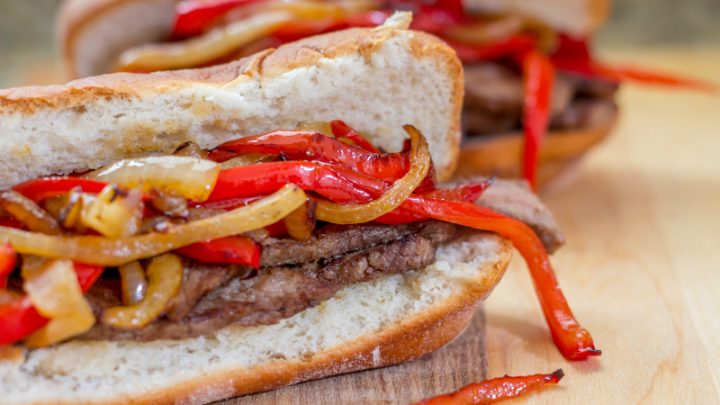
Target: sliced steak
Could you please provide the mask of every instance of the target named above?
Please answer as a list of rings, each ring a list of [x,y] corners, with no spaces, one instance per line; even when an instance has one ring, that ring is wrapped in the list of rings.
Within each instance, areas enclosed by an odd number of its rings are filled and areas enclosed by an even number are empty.
[[[482,205],[526,223],[539,237],[550,254],[565,243],[565,237],[558,227],[554,217],[550,211],[530,189],[525,180],[496,180],[494,184],[486,190],[477,202]]]
[[[136,330],[120,330],[99,323],[86,334],[79,338],[86,340],[131,340],[148,341],[160,339],[178,339],[206,335],[231,324],[246,326],[275,323],[331,297],[339,287],[332,283],[310,277],[298,272],[286,270],[277,270],[261,274],[249,279],[236,278],[226,285],[205,296],[188,316],[179,321],[175,321],[164,318],[157,321],[144,328]]]
[[[482,63],[465,67],[465,106],[463,116],[465,130],[474,134],[490,134],[507,131],[519,128],[522,113],[524,94],[522,79],[518,73],[500,64],[494,63]],[[577,80],[560,75],[556,78],[552,94],[551,115],[556,116],[566,110],[575,96]]]
[[[185,317],[195,306],[199,300],[207,294],[226,284],[232,279],[236,277],[242,279],[247,278],[255,274],[255,270],[249,267],[228,265],[211,265],[199,263],[191,260],[184,260],[184,274],[182,288],[170,304],[167,313],[167,317],[172,320],[179,320]]]
[[[377,246],[330,261],[311,263],[300,267],[301,271],[312,276],[344,285],[371,280],[382,276],[401,273],[411,270],[417,270],[433,263],[435,259],[435,253],[438,245],[451,239],[457,234],[457,226],[450,224],[432,221],[425,223],[418,233],[409,235],[392,243]]]
[[[465,132],[475,135],[497,134],[521,129],[521,124],[524,93],[521,74],[499,63],[480,63],[465,67],[465,100],[463,114],[463,125]],[[618,89],[618,84],[600,79],[586,78],[575,75],[559,74],[556,78],[552,94],[551,113],[551,129],[572,129],[592,127],[611,122],[614,116],[607,107],[614,107],[613,99]]]
[[[390,242],[377,245],[335,258],[327,258],[293,267],[276,267],[264,269],[255,277],[247,278],[248,272],[242,268],[205,265],[196,263],[186,269],[186,278],[182,290],[174,300],[167,316],[140,330],[118,330],[99,323],[81,339],[134,340],[178,339],[208,334],[229,325],[247,326],[273,324],[315,305],[331,297],[345,285],[369,280],[385,275],[395,274],[418,269],[428,265],[434,261],[437,246],[455,236],[458,227],[451,224],[429,221],[406,227],[412,233]],[[120,305],[118,280],[104,280],[89,291],[88,298],[99,316],[104,308]],[[344,229],[332,229],[325,231],[334,235],[355,234],[356,226]],[[385,230],[386,226],[374,226]]]
[[[420,225],[414,224],[397,226],[369,224],[349,226],[328,225],[323,227],[308,241],[302,242],[287,238],[283,239],[269,238],[262,242],[263,252],[261,258],[261,267],[271,267],[312,262],[323,259],[331,258],[379,244],[384,244],[401,238],[417,231]]]
[[[618,108],[614,101],[610,99],[581,99],[576,101],[568,108],[559,115],[553,118],[551,125],[553,129],[597,128],[608,125],[614,121],[618,113]]]

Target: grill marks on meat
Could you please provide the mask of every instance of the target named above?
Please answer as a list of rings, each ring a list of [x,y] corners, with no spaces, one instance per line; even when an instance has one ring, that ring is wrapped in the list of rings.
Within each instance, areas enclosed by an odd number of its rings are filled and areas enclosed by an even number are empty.
[[[520,129],[523,103],[523,86],[521,74],[501,64],[489,62],[471,65],[465,68],[465,104],[463,114],[463,123],[467,133],[480,135],[501,133]],[[613,99],[618,87],[616,83],[576,76],[560,74],[556,78],[552,96],[550,129],[575,129],[601,126],[610,122],[615,117],[616,107]]]
[[[405,226],[366,225],[349,227],[327,226],[308,242],[268,238],[262,242],[272,254],[266,258],[266,263],[282,263],[282,266],[264,267],[255,278],[251,269],[237,266],[211,266],[188,261],[186,265],[184,283],[180,293],[173,300],[165,317],[140,330],[119,330],[99,324],[81,339],[132,340],[178,339],[208,334],[229,325],[247,326],[273,324],[315,305],[331,297],[343,286],[384,276],[421,268],[434,262],[437,245],[456,236],[457,228],[451,224],[429,221]],[[98,315],[104,308],[121,304],[116,280],[108,280],[90,290],[88,296]],[[305,249],[304,258],[318,258],[299,264],[293,254]]]
[[[189,260],[184,260],[184,274],[182,287],[176,297],[171,301],[166,315],[171,320],[180,320],[186,316],[205,295],[215,290],[224,285],[234,278],[244,279],[249,277],[255,275],[255,270],[250,267],[213,265],[203,264]]]
[[[276,268],[263,273],[257,277],[244,280],[234,279],[227,285],[205,296],[188,315],[188,320],[193,323],[212,323],[216,325],[238,324],[246,326],[264,324],[272,324],[284,319],[315,305],[331,297],[336,293],[340,286],[324,280],[313,278],[305,274],[289,269],[282,269]]]
[[[368,224],[345,227],[331,224],[322,228],[308,241],[302,242],[291,239],[282,239],[268,238],[261,243],[263,249],[261,259],[261,267],[269,267],[287,265],[312,262],[323,259],[336,257],[347,253],[363,249],[375,245],[388,243],[418,231],[423,225],[417,224],[394,226],[387,226]]]

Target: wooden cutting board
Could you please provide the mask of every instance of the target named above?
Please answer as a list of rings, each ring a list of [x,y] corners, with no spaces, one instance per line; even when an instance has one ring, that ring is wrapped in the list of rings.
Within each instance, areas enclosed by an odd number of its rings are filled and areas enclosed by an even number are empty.
[[[225,402],[229,404],[405,404],[488,377],[546,372],[562,367],[567,375],[559,386],[514,402],[538,404],[720,403],[720,96],[627,85],[620,97],[623,115],[617,132],[574,171],[574,179],[561,190],[550,191],[543,196],[566,233],[568,244],[553,257],[558,276],[577,317],[593,334],[604,356],[584,363],[568,363],[554,350],[523,263],[516,257],[503,280],[465,334],[446,347],[426,357],[408,364],[302,384]],[[616,51],[609,55],[612,59],[627,60],[719,81],[720,53],[707,48],[698,50]]]

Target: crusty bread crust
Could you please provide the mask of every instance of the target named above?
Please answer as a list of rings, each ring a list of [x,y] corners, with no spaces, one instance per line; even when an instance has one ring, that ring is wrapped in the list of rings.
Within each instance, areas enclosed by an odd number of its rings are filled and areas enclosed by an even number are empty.
[[[515,13],[539,20],[557,30],[576,36],[586,37],[592,35],[606,21],[610,11],[610,0],[539,0],[535,1],[521,0],[464,0],[468,9],[484,13]]]
[[[84,76],[80,72],[87,68],[82,65],[88,62],[79,59],[76,48],[81,45],[79,39],[87,29],[86,34],[96,41],[105,43],[122,44],[116,51],[121,51],[138,44],[133,41],[124,40],[128,33],[123,27],[130,27],[135,31],[141,30],[140,36],[146,38],[144,42],[156,41],[158,28],[148,28],[159,24],[163,26],[159,31],[169,33],[171,29],[171,18],[161,19],[156,18],[143,24],[136,20],[127,22],[128,24],[117,25],[116,29],[97,32],[92,29],[92,25],[110,16],[114,13],[141,3],[146,6],[152,3],[168,12],[172,11],[172,5],[181,0],[65,0],[61,5],[56,18],[56,39],[64,60],[67,75],[73,78]],[[92,74],[108,73],[96,71]]]
[[[352,99],[354,111],[337,110],[335,105],[321,105],[323,113],[331,119],[344,118],[350,112],[375,118],[350,123],[388,143],[399,144],[402,125],[415,122],[393,122],[391,129],[387,123],[404,114],[432,124],[437,129],[432,133],[420,126],[429,140],[439,180],[448,179],[454,169],[459,145],[459,120],[464,92],[462,66],[453,50],[437,38],[428,34],[389,27],[372,29],[352,29],[306,39],[226,64],[205,68],[147,74],[120,73],[83,79],[57,86],[18,88],[0,91],[0,137],[4,137],[9,150],[0,161],[0,186],[7,186],[33,177],[92,169],[112,161],[151,152],[169,153],[182,142],[193,140],[205,147],[212,147],[230,138],[232,131],[242,133],[244,122],[251,127],[272,127],[286,118],[274,111],[283,100],[270,99],[279,92],[264,93],[264,89],[273,86],[284,92],[295,92],[291,102],[299,105],[299,98],[307,98],[289,85],[277,85],[272,80],[288,81],[288,76],[301,71],[313,86],[328,86],[311,77],[314,69],[326,68],[334,62],[345,63],[347,58],[356,60],[350,68],[397,75],[402,74],[386,50],[379,63],[375,63],[385,46],[401,47],[409,56],[408,67],[402,67],[406,77],[413,69],[418,81],[430,68],[436,82],[411,83],[409,78],[400,90],[417,95],[411,100],[391,100],[393,92],[382,89],[396,84],[379,82],[374,88],[364,87],[374,98],[380,91],[387,100],[381,104],[369,98],[361,105]],[[65,162],[56,161],[56,167],[51,167],[53,156],[81,143],[84,134],[75,134],[78,130],[98,132],[97,128],[78,124],[92,119],[117,122],[84,143],[98,150],[90,155],[86,149],[62,153]],[[152,119],[141,122],[136,119],[137,103],[144,100],[170,103],[184,117],[182,122],[168,121],[165,107],[153,107]],[[263,110],[253,105],[257,113],[247,113],[240,97],[254,97],[259,93],[265,96]],[[359,91],[356,83],[340,82],[333,86],[343,89],[346,100]],[[61,116],[66,133],[60,134],[42,116]],[[56,140],[48,157],[37,156],[39,146],[49,145],[46,140]],[[18,159],[30,165],[23,168],[14,164]],[[238,94],[239,89],[248,89],[253,95]],[[226,102],[228,93],[233,97],[233,105]],[[232,119],[237,112],[243,119]],[[416,107],[404,107],[412,101]],[[386,127],[379,127],[381,117]],[[385,131],[378,135],[373,128]],[[435,113],[432,123],[427,119]]]
[[[455,178],[459,179],[483,175],[495,175],[505,178],[516,178],[522,176],[522,152],[524,141],[524,135],[518,132],[501,134],[493,136],[483,136],[466,138],[462,144]],[[594,146],[602,141],[614,129],[617,117],[612,122],[605,126],[575,130],[557,131],[550,132],[544,141],[540,151],[538,174],[538,186],[547,185],[560,176]]]
[[[438,349],[459,335],[468,325],[475,309],[501,279],[512,255],[510,242],[491,234],[477,234],[450,244],[448,252],[437,260],[447,260],[429,276],[433,280],[441,278],[436,288],[447,289],[430,306],[420,310],[412,310],[414,304],[408,303],[410,311],[379,330],[356,338],[346,340],[317,352],[307,359],[279,359],[263,362],[252,367],[241,367],[211,371],[189,380],[180,369],[166,369],[162,372],[171,374],[171,383],[149,391],[144,386],[128,386],[129,382],[121,381],[116,384],[125,386],[115,394],[101,393],[94,399],[84,397],[98,382],[77,377],[77,388],[72,388],[74,400],[67,399],[67,391],[62,395],[50,392],[19,395],[11,389],[4,398],[10,403],[27,404],[40,402],[44,395],[51,395],[55,404],[86,403],[148,404],[155,403],[177,403],[200,404],[234,396],[264,391],[287,385],[354,371],[383,367],[411,360]],[[32,384],[32,379],[43,380],[49,371],[36,370],[40,365],[35,360],[33,365],[20,372],[26,383]],[[93,342],[74,342],[74,352],[86,350],[87,356],[102,356],[104,352],[92,347]],[[185,352],[172,341],[153,343],[159,353],[176,350],[181,357]],[[17,372],[19,366],[0,362],[0,377]],[[406,274],[404,283],[425,285],[426,281],[411,281],[417,276]],[[358,299],[357,292],[350,290],[342,300],[351,301]],[[46,359],[52,367],[62,367],[58,363],[64,358],[62,354],[56,360]],[[315,308],[307,311],[318,311],[326,317],[329,309]],[[378,280],[369,290],[374,292],[383,280]],[[63,373],[62,379],[72,378],[72,372]],[[65,344],[50,350],[63,352]],[[230,334],[242,334],[243,327],[236,331],[230,330]],[[456,270],[456,266],[465,266],[466,270]]]

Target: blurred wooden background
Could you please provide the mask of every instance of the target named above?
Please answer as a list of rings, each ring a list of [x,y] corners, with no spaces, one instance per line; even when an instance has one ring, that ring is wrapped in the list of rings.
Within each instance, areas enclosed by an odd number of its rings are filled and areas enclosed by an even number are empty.
[[[635,45],[650,46],[704,45],[717,44],[720,48],[720,0],[613,0],[613,14],[610,22],[596,38],[601,48],[626,47]],[[53,37],[54,27],[54,13],[61,0],[0,0],[0,88],[29,82],[44,83],[61,81],[62,77],[57,68],[57,52]]]

